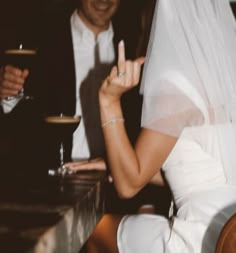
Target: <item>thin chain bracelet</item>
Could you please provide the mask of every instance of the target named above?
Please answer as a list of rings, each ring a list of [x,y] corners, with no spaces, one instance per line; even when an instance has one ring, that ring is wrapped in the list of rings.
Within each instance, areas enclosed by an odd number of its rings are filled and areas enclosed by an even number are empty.
[[[118,122],[124,122],[125,121],[124,118],[113,118],[105,122],[101,125],[102,128],[110,124],[114,124]]]

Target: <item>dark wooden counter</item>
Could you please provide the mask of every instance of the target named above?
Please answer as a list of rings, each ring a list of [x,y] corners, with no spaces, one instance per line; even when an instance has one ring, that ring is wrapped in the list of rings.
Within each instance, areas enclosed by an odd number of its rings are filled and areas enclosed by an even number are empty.
[[[104,191],[103,187],[105,180],[105,173],[101,172],[85,172],[62,179],[52,177],[24,182],[20,180],[17,182],[8,182],[1,179],[0,188],[0,252],[5,253],[20,253],[24,252],[47,253],[78,253],[81,248],[101,218],[104,212]]]

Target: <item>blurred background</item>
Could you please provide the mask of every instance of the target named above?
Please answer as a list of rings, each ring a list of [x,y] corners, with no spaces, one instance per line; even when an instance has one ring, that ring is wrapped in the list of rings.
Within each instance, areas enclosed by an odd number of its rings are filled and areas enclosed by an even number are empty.
[[[0,50],[3,48],[11,41],[19,40],[20,37],[27,35],[29,42],[37,45],[37,30],[40,25],[46,14],[53,11],[57,6],[62,4],[66,2],[70,6],[74,6],[76,0],[9,0],[5,1],[1,1],[0,8]],[[133,33],[137,36],[138,32],[137,20],[140,12],[144,5],[147,0],[121,0],[121,7],[119,13],[120,20],[122,20],[122,26],[126,27],[127,33],[131,29]]]
[[[59,5],[65,2],[72,6],[73,6],[76,0],[2,0],[0,6],[0,50],[6,46],[10,41],[14,41],[20,38],[23,34],[28,36],[29,43],[37,45],[37,28],[44,17],[45,13],[51,11]],[[155,0],[121,0],[121,6],[120,10],[119,15],[122,21],[122,25],[128,32],[132,32],[134,35],[134,40],[136,40],[140,33],[139,28],[139,18],[143,8],[147,5],[147,2],[155,2]],[[232,0],[231,5],[234,12],[236,15],[236,1]]]

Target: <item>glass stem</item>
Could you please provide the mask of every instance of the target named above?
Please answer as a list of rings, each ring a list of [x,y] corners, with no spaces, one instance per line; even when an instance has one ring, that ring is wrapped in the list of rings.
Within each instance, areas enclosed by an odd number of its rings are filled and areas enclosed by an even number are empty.
[[[64,164],[64,146],[62,141],[60,144],[60,164],[62,168]]]

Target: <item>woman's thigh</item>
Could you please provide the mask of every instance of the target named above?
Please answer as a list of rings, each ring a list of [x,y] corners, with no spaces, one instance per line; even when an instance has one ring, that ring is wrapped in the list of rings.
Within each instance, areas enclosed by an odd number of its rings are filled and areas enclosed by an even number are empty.
[[[87,243],[87,252],[90,253],[118,253],[117,242],[117,232],[119,224],[122,218],[122,215],[105,214],[99,223],[96,227],[89,239]]]

